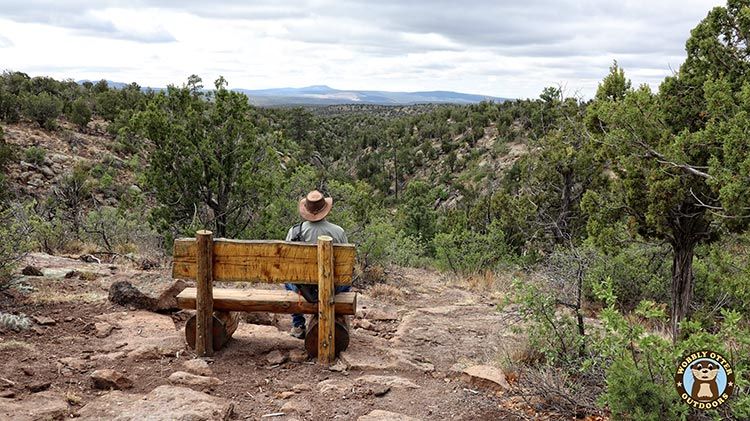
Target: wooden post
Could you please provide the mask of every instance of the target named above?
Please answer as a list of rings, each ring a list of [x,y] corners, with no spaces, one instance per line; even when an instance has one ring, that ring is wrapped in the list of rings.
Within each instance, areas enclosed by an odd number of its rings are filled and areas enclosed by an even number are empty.
[[[212,322],[212,339],[213,351],[221,350],[227,344],[238,327],[240,312],[218,311],[214,311]],[[186,323],[185,330],[185,336],[187,343],[190,348],[195,349],[196,343],[196,322],[197,318],[194,314]]]
[[[332,238],[329,236],[318,236],[318,287],[319,291],[318,314],[318,362],[325,364],[333,364],[335,357],[335,340],[334,336],[335,328],[335,319],[334,302],[335,298],[334,287],[333,258],[333,253]]]
[[[196,308],[196,335],[195,348],[197,353],[200,357],[213,356],[213,342],[212,338],[213,320],[213,296],[212,292],[213,272],[213,239],[211,231],[202,230],[197,232],[196,237],[197,253],[196,251],[197,269],[196,281],[197,285]]]

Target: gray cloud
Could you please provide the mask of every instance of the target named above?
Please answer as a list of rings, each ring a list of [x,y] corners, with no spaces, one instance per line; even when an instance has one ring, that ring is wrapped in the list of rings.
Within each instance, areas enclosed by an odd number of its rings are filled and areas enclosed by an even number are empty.
[[[18,22],[44,24],[72,30],[76,33],[83,35],[126,40],[144,43],[157,43],[172,42],[176,39],[162,27],[151,28],[147,31],[139,32],[125,31],[118,28],[110,21],[99,17],[92,13],[97,10],[102,10],[108,7],[117,7],[130,8],[133,3],[120,1],[102,1],[92,6],[91,2],[79,1],[62,2],[51,0],[31,0],[25,1],[10,0],[0,3],[0,16]]]
[[[12,41],[8,38],[3,36],[4,35],[0,35],[0,48],[12,47],[14,45]]]
[[[724,0],[673,0],[657,1],[635,0],[522,0],[474,0],[468,3],[450,0],[353,0],[344,2],[325,0],[292,0],[281,2],[274,0],[219,0],[209,3],[199,0],[102,0],[95,2],[80,0],[3,0],[0,4],[0,16],[19,22],[41,23],[70,29],[80,34],[149,43],[171,42],[176,40],[165,28],[157,27],[138,33],[126,33],[95,12],[110,8],[167,10],[186,13],[194,16],[238,22],[257,39],[293,41],[316,52],[289,59],[320,69],[330,65],[333,73],[343,58],[319,61],[328,53],[343,50],[351,52],[355,61],[364,58],[383,63],[382,67],[400,75],[414,72],[416,79],[437,75],[459,79],[461,73],[478,78],[545,78],[554,77],[593,82],[604,76],[613,59],[618,59],[628,72],[641,75],[668,74],[670,67],[677,68],[684,56],[684,45],[690,30],[714,5],[723,4]],[[376,71],[363,65],[358,74],[367,75]],[[431,55],[440,57],[426,57],[424,63],[413,58]],[[410,57],[408,69],[398,67]],[[541,80],[541,86],[557,81]],[[270,22],[276,30],[268,30]],[[505,65],[514,60],[515,66]]]

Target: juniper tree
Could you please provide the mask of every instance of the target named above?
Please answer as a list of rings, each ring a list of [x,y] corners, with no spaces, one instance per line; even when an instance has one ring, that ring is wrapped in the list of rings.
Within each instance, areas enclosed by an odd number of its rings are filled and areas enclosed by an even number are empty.
[[[680,323],[689,313],[694,281],[692,263],[695,246],[717,239],[725,230],[738,230],[746,226],[750,212],[750,54],[746,41],[750,36],[750,0],[730,0],[726,7],[717,7],[693,30],[686,44],[687,58],[676,74],[665,79],[657,94],[647,86],[631,88],[616,63],[600,86],[596,101],[590,106],[591,119],[601,134],[595,140],[611,171],[610,190],[587,195],[586,203],[592,215],[589,225],[590,231],[601,238],[613,233],[612,224],[619,221],[634,234],[670,243],[672,250],[671,311],[672,333],[677,338]]]

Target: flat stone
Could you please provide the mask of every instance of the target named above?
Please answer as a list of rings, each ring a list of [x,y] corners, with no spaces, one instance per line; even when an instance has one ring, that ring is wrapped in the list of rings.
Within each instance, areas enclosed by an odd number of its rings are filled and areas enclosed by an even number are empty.
[[[56,320],[50,317],[44,316],[32,316],[32,319],[38,324],[43,326],[54,325],[56,324]]]
[[[293,386],[292,389],[295,393],[299,393],[312,390],[312,386],[306,383],[301,383]]]
[[[278,397],[281,399],[288,399],[295,395],[295,392],[293,391],[284,391],[280,393],[279,393]]]
[[[300,363],[304,362],[308,360],[308,356],[306,351],[301,349],[292,349],[289,353],[289,360],[294,363]]]
[[[184,362],[183,367],[189,373],[201,376],[212,376],[212,371],[206,361],[202,359],[192,359]]]
[[[377,397],[381,397],[385,395],[390,391],[391,387],[386,385],[380,384],[372,384],[367,387],[367,393],[373,395]]]
[[[266,355],[266,359],[270,365],[278,365],[282,364],[287,361],[287,355],[278,350],[273,350]]]
[[[68,404],[64,397],[52,391],[46,391],[39,393],[35,393],[20,401],[14,399],[0,398],[0,419],[4,420],[25,421],[60,419],[66,416],[68,409]]]
[[[122,374],[121,373],[111,369],[101,369],[93,372],[90,376],[92,380],[94,388],[98,389],[107,390],[111,389],[120,390],[130,388],[133,386],[132,380]]]
[[[388,411],[380,410],[374,410],[366,415],[358,417],[356,421],[419,421],[419,419],[411,417],[398,413]]]
[[[306,400],[297,399],[286,402],[281,408],[281,412],[283,412],[286,414],[290,414],[295,413],[302,414],[310,412],[312,409],[311,404]]]
[[[47,381],[43,381],[39,382],[33,383],[27,386],[27,389],[32,393],[36,393],[48,390],[51,386],[51,382]]]
[[[16,396],[16,392],[12,390],[5,390],[1,392],[0,393],[0,398],[13,398]]]
[[[66,367],[78,371],[83,371],[89,369],[90,363],[84,359],[73,357],[66,357],[58,360],[59,368]]]
[[[115,328],[114,326],[106,322],[99,322],[94,324],[95,330],[95,336],[98,338],[105,338],[109,336]]]
[[[168,380],[174,384],[179,384],[191,386],[197,386],[210,387],[222,385],[224,382],[215,377],[202,376],[180,371],[177,371],[169,376]]]
[[[405,378],[396,376],[376,375],[365,375],[358,378],[354,381],[360,384],[366,383],[379,384],[397,388],[405,388],[416,389],[421,387],[411,381]]]
[[[330,392],[334,392],[336,394],[342,394],[351,389],[351,385],[345,383],[339,380],[333,379],[330,379],[322,381],[317,384],[318,390],[321,394],[325,394]]]
[[[375,308],[364,310],[363,314],[363,318],[366,319],[378,321],[389,321],[398,320],[398,314],[395,308],[387,308],[383,309]]]
[[[495,367],[483,365],[471,366],[462,372],[461,380],[473,386],[478,387],[485,388],[496,391],[505,391],[510,390],[510,386],[508,383],[502,370]]]
[[[101,420],[121,421],[132,420],[224,420],[229,418],[232,413],[233,405],[225,399],[213,396],[184,387],[164,385],[158,387],[145,395],[129,394],[118,391],[111,392],[91,402],[78,411],[79,419],[88,421]]]

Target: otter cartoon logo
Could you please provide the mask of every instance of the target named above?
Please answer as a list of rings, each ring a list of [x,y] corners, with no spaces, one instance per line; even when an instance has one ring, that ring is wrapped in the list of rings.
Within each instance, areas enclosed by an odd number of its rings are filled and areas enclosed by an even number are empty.
[[[678,392],[683,400],[689,405],[698,409],[714,409],[728,400],[734,388],[734,373],[730,364],[721,354],[711,351],[698,351],[685,356],[679,363],[675,376],[675,381]]]

